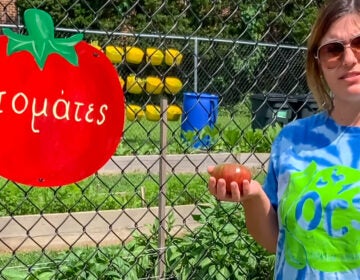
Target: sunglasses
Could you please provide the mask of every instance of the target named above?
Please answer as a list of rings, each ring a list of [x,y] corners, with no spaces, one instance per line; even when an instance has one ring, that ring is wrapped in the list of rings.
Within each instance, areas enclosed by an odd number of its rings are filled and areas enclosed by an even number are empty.
[[[345,41],[336,41],[330,42],[320,46],[317,51],[315,58],[324,66],[328,69],[333,69],[338,67],[342,63],[344,56],[345,48],[350,47],[354,54],[357,59],[360,60],[360,35],[358,35],[351,39],[349,44],[345,44]]]

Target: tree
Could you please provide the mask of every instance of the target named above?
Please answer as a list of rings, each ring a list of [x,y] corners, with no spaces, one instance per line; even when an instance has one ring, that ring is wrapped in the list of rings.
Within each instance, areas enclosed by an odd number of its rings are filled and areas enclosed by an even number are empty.
[[[62,0],[16,0],[21,16],[25,9],[32,7],[43,9],[49,12],[52,16],[56,26],[80,29],[89,29],[100,30],[109,32],[120,31],[126,32],[203,36],[215,38],[241,39],[298,44],[303,44],[307,37],[318,7],[323,1],[295,0],[282,1],[278,0],[244,0],[240,1],[226,0],[190,0],[165,1],[161,0],[100,0],[84,1]]]

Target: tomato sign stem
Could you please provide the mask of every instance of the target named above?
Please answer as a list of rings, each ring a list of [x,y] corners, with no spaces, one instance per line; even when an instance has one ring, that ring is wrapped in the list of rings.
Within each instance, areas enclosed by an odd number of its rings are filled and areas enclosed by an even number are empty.
[[[10,55],[19,51],[28,51],[33,55],[41,70],[43,68],[49,55],[53,53],[57,53],[73,65],[78,66],[78,58],[74,46],[83,39],[83,34],[77,34],[67,38],[54,38],[54,24],[50,15],[42,10],[36,9],[27,9],[24,14],[24,20],[29,36],[18,34],[7,28],[3,28],[3,33],[8,36],[9,40],[7,53]]]

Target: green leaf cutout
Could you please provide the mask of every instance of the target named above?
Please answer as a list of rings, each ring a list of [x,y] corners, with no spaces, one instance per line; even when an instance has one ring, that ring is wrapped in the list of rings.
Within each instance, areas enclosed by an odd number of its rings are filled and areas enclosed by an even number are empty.
[[[61,56],[73,65],[78,66],[78,57],[74,46],[83,39],[83,34],[77,34],[67,38],[54,38],[54,24],[50,15],[44,11],[39,9],[27,9],[24,14],[24,20],[28,33],[28,35],[17,34],[8,28],[4,28],[3,33],[9,38],[7,53],[9,55],[22,51],[27,51],[32,54],[41,70],[43,69],[47,59],[50,54],[55,53]]]

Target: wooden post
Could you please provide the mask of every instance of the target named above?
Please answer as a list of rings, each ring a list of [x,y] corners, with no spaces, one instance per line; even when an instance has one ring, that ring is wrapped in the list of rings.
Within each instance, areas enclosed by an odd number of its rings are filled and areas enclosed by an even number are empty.
[[[161,118],[160,123],[160,146],[161,152],[160,152],[159,177],[159,183],[160,187],[159,196],[159,211],[158,215],[159,221],[159,235],[158,248],[159,264],[158,262],[159,279],[165,279],[166,273],[165,268],[166,270],[166,247],[166,184],[166,174],[167,134],[167,113],[168,101],[166,96],[161,95],[160,100],[160,114]]]

